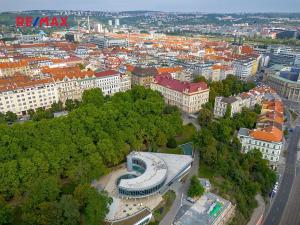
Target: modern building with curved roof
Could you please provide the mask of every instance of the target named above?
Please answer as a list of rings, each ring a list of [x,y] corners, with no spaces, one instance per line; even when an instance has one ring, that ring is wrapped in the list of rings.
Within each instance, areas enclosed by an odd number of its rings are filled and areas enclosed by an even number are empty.
[[[152,195],[159,192],[162,192],[176,180],[174,179],[178,179],[184,175],[188,172],[191,166],[192,161],[193,161],[191,156],[183,155],[177,155],[157,153],[143,152],[133,152],[127,156],[127,168],[128,172],[117,179],[117,186],[120,197],[140,198]]]

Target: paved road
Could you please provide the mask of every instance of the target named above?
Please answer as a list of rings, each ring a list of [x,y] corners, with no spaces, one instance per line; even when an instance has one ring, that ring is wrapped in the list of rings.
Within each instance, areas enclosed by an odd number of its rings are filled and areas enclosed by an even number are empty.
[[[297,153],[297,147],[300,135],[300,127],[297,126],[291,136],[289,142],[288,146],[288,150],[286,162],[286,166],[282,180],[279,189],[269,212],[265,220],[264,225],[279,225],[289,198],[290,192],[291,191],[295,176],[296,163]],[[299,211],[292,210],[290,213],[294,213],[299,214]],[[283,224],[286,225],[299,225],[297,224]],[[300,196],[298,196],[298,200],[300,200]]]
[[[197,130],[201,130],[199,129],[201,128],[198,122],[198,119],[196,118],[191,117],[191,114],[185,113],[183,111],[182,115],[183,125],[185,125],[191,123],[194,125]]]
[[[188,176],[188,179],[175,190],[176,192],[176,199],[175,199],[171,208],[161,221],[159,224],[162,225],[168,225],[172,224],[174,220],[176,215],[180,208],[181,207],[182,199],[185,198],[189,185],[191,177],[198,174],[199,162],[199,152],[197,151],[195,151],[194,161],[190,172]]]
[[[299,102],[291,101],[286,99],[282,99],[287,109],[291,109],[293,111],[300,113],[300,104]]]
[[[290,194],[288,202],[286,206],[281,220],[280,225],[300,225],[300,179],[300,167],[298,164],[297,169],[296,176],[293,184],[291,194]]]

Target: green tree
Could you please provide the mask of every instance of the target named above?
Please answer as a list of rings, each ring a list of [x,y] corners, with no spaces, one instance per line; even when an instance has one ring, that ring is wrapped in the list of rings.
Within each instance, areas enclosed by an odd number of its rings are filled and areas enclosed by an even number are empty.
[[[7,112],[5,118],[6,116],[6,121],[9,122],[15,122],[17,119],[17,115],[14,113],[10,111]]]
[[[64,225],[70,225],[79,224],[80,215],[79,208],[79,204],[77,200],[71,195],[63,195],[60,200],[59,203],[59,207],[61,211],[62,212],[61,217],[62,220]]]
[[[66,106],[70,105],[68,117],[46,119],[39,119],[35,122],[18,123],[12,126],[0,123],[0,196],[3,196],[4,203],[0,208],[0,214],[12,217],[15,224],[30,225],[34,224],[51,225],[71,224],[75,217],[76,222],[78,217],[77,209],[67,205],[69,201],[76,207],[76,200],[79,204],[80,224],[101,224],[107,212],[111,200],[105,193],[90,187],[91,182],[107,173],[110,167],[122,162],[131,149],[141,149],[145,150],[150,146],[155,146],[158,139],[160,143],[165,143],[163,136],[174,137],[182,131],[182,123],[180,111],[175,106],[167,111],[162,97],[159,93],[142,87],[135,87],[124,93],[119,93],[106,99],[99,108],[93,103],[82,104],[78,101],[67,100]],[[44,114],[45,110],[39,109],[37,113]],[[64,200],[74,195],[74,200]],[[93,98],[88,97],[88,102],[94,102]]]
[[[81,63],[77,64],[77,66],[81,69],[79,70],[84,70],[85,68],[85,66]]]
[[[6,123],[6,118],[4,114],[2,113],[0,113],[0,124]]]
[[[167,143],[167,147],[170,148],[176,148],[177,147],[177,143],[175,138],[174,137],[170,137],[169,139],[168,137]]]
[[[48,119],[53,118],[53,113],[51,109],[38,108],[34,114],[33,113],[32,120],[35,121],[39,121],[43,119]]]
[[[227,104],[226,111],[224,117],[225,118],[230,118],[231,116],[231,111],[232,109],[230,104]]]
[[[194,198],[194,197],[198,197],[202,196],[205,190],[204,189],[204,188],[200,182],[197,176],[193,176],[191,179],[191,181],[188,191],[188,196]]]
[[[156,143],[157,143],[158,146],[165,146],[167,142],[167,138],[165,134],[163,132],[159,132]]]
[[[65,109],[70,112],[76,108],[76,106],[75,102],[71,99],[67,99],[65,102]]]
[[[54,112],[58,112],[63,111],[63,103],[60,101],[56,102],[58,103],[54,102],[51,106],[51,110]]]
[[[194,83],[203,82],[208,83],[207,79],[203,76],[198,76],[194,78],[193,81]]]
[[[256,114],[260,114],[261,112],[261,106],[259,104],[255,104],[254,111]]]
[[[100,88],[94,88],[96,89],[85,90],[83,93],[82,97],[82,101],[84,105],[91,104],[96,105],[94,106],[99,107],[103,105],[104,101],[104,97]]]
[[[30,117],[31,118],[32,118],[35,112],[33,109],[29,109],[28,111],[27,109],[27,113]]]
[[[13,220],[11,219],[13,218],[12,215],[13,214],[12,209],[5,201],[0,195],[0,224],[7,225],[8,225],[12,224]]]
[[[81,210],[84,210],[84,224],[88,225],[99,224],[104,220],[105,216],[109,209],[108,207],[109,205],[112,201],[112,199],[108,197],[106,193],[99,194],[97,190],[91,187],[90,185],[85,184],[79,186],[75,189],[74,194],[75,198],[78,200]]]
[[[211,111],[205,108],[204,108],[200,110],[198,118],[198,121],[201,126],[206,126],[212,121],[213,117],[213,115]]]

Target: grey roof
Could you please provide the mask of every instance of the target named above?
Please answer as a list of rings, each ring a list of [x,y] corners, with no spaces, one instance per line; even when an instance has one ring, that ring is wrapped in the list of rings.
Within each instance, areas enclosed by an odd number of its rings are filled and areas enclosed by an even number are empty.
[[[167,179],[166,180],[166,184],[167,184],[171,181],[184,169],[189,165],[191,164],[193,160],[191,156],[189,155],[181,155],[173,154],[157,153],[153,153],[163,160],[166,164],[168,169]]]
[[[238,134],[239,135],[245,136],[249,136],[249,129],[244,128],[240,128]]]
[[[176,215],[177,220],[174,223],[174,225],[213,225],[216,220],[222,213],[225,209],[231,205],[232,204],[228,201],[214,194],[207,192],[209,193],[206,193],[189,208],[187,207],[182,207],[182,209],[186,211],[185,212],[179,211],[179,214],[182,215],[179,219]],[[213,215],[210,213],[213,206],[213,204],[217,203],[217,202],[221,204],[222,205],[221,212],[217,215]]]
[[[165,179],[166,184],[172,180],[184,169],[191,164],[193,160],[191,156],[186,155],[166,154],[162,153],[140,152],[133,152],[129,154],[134,158],[137,158],[141,160],[146,164],[146,168],[145,172],[141,175],[135,178],[129,179],[121,179],[119,185],[121,187],[127,190],[142,190],[151,187],[155,186],[160,183]]]
[[[224,97],[222,98],[222,102],[224,102],[230,104],[238,100],[236,97],[232,96],[228,97]]]
[[[141,175],[135,178],[129,179],[121,179],[119,184],[119,188],[120,187],[127,190],[142,190],[155,186],[160,183],[164,181],[166,179],[168,170],[166,163],[160,158],[152,153],[146,152],[132,152],[131,155],[133,159],[136,158],[142,161],[146,164],[146,168],[145,172]]]

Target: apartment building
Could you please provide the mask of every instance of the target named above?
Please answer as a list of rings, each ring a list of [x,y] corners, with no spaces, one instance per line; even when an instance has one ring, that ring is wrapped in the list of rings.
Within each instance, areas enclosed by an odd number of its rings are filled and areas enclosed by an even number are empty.
[[[288,46],[274,45],[270,45],[267,49],[267,53],[270,58],[270,62],[269,63],[271,66],[277,64],[282,64],[287,66],[291,66],[294,65],[297,55],[299,55],[299,52],[296,51],[296,49],[292,49],[292,48]]]
[[[104,71],[96,73],[95,72],[95,76],[93,79],[94,83],[94,87],[102,88],[101,89],[104,95],[112,95],[118,92],[120,92],[121,84],[121,76],[119,73],[119,72],[112,70],[107,70],[109,71]],[[82,89],[85,89],[83,85],[80,85],[84,88]]]
[[[190,113],[193,113],[198,111],[201,109],[202,105],[208,102],[209,94],[209,88],[205,82],[191,83],[187,82],[183,82],[172,78],[170,74],[166,73],[166,74],[157,75],[152,83],[151,82],[150,88],[159,92],[163,95],[164,99],[167,104],[174,105],[178,107],[183,111]]]
[[[103,49],[103,48],[114,47],[126,47],[130,44],[129,43],[127,39],[119,38],[114,38],[106,36],[94,36],[88,40],[88,43],[92,43],[97,45],[99,49],[100,48]]]
[[[112,95],[118,92],[123,91],[129,90],[131,87],[131,81],[129,76],[124,74],[121,75],[118,71],[112,70],[103,71],[99,72],[87,71],[81,71],[76,65],[75,67],[57,68],[48,68],[43,70],[43,72],[53,77],[55,81],[59,91],[59,98],[63,103],[68,99],[80,99],[82,94],[84,90],[95,88],[100,88],[104,95]]]
[[[212,66],[209,68],[204,69],[206,70],[202,70],[202,74],[199,74],[203,76],[208,80],[211,81],[220,81],[226,79],[227,76],[231,74],[235,74],[235,70],[231,67],[226,65],[222,65],[216,64]]]
[[[48,108],[50,107],[52,103],[57,102],[59,98],[58,90],[53,79],[52,78],[48,78],[37,80],[33,80],[23,75],[17,75],[9,78],[1,79],[0,83],[0,112],[5,113],[9,111],[16,113],[18,115],[25,115],[29,109],[36,109],[41,107]]]
[[[73,99],[71,100],[80,99],[81,97],[82,92],[85,90],[80,87],[79,82],[83,79],[90,77],[94,75],[94,71],[82,71],[77,67],[66,67],[62,68],[43,68],[42,73],[46,76],[52,77],[54,80],[58,90],[59,98],[62,102],[64,102],[68,99]],[[94,86],[90,86],[91,89]]]
[[[232,62],[232,65],[235,70],[235,75],[239,78],[243,80],[245,80],[250,77],[253,73],[253,67],[255,63],[256,60],[252,58],[247,58],[249,59],[237,59]]]
[[[236,113],[240,113],[244,107],[248,108],[252,108],[257,104],[261,104],[262,101],[265,94],[271,92],[271,89],[267,87],[257,87],[247,92],[245,92],[235,96],[226,97],[218,96],[215,99],[214,112],[214,116],[218,118],[223,117],[224,117],[227,110],[230,104],[231,113],[231,117]]]
[[[131,77],[127,74],[121,74],[120,79],[120,91],[123,92],[124,92],[131,89]]]
[[[238,133],[238,137],[242,145],[242,152],[246,153],[251,150],[256,149],[260,150],[262,154],[264,159],[266,159],[270,162],[270,166],[275,170],[284,144],[282,128],[284,123],[283,106],[282,101],[275,98],[271,100],[264,100],[262,103],[262,108],[261,113],[257,121],[256,129],[250,130],[245,128],[241,128]]]
[[[135,67],[131,73],[132,77],[132,84],[135,85],[140,85],[145,87],[149,87],[151,83],[152,81],[153,83],[154,78],[158,73],[157,69],[153,67],[144,68],[140,67]]]
[[[275,169],[276,165],[279,160],[280,155],[283,145],[283,136],[281,130],[274,126],[268,126],[268,127],[251,130],[245,128],[241,128],[238,133],[238,137],[242,145],[242,152],[245,153],[254,149],[260,150],[263,156],[263,158],[269,161],[272,168]]]
[[[12,62],[0,63],[0,78],[4,77],[8,77],[12,76],[16,73],[21,73],[27,75],[29,75],[30,71],[30,68],[28,62],[24,61],[15,61],[17,62]]]
[[[64,102],[68,99],[76,100],[80,100],[83,92],[86,90],[94,88],[100,88],[104,95],[112,95],[118,92],[129,90],[131,87],[131,82],[130,77],[113,70],[104,71],[95,73],[92,71],[82,71],[77,67],[68,67],[64,68],[45,68],[42,70],[41,79],[34,79],[22,74],[17,74],[14,76],[0,79],[0,112],[4,113],[11,111],[21,116],[27,114],[28,110],[31,109],[35,110],[40,107],[49,108],[55,102],[61,101]]]
[[[223,97],[219,96],[215,98],[214,112],[214,116],[218,118],[223,117],[225,116],[226,112],[230,105],[231,112],[230,110],[230,114],[231,113],[230,117],[231,117],[236,113],[237,113],[241,112],[242,108],[242,105],[239,97],[233,97],[235,96],[227,97]]]
[[[286,67],[276,66],[274,65],[273,67],[266,71],[266,73],[264,77],[265,81],[281,96],[289,100],[294,101],[299,101],[300,99],[300,68],[298,67]],[[279,67],[279,70],[275,69]]]

